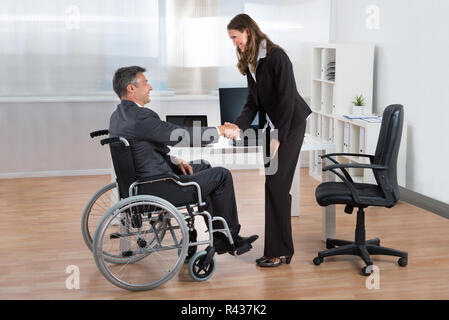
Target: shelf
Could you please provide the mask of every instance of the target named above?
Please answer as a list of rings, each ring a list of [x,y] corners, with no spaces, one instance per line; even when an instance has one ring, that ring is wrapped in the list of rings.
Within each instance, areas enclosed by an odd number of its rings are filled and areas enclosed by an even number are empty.
[[[335,145],[335,152],[339,153],[368,154],[374,154],[377,144],[378,135],[381,123],[372,123],[359,119],[349,119],[343,116],[352,114],[352,102],[356,96],[362,94],[365,98],[364,116],[368,116],[372,111],[373,74],[374,66],[374,44],[350,44],[320,43],[312,46],[311,83],[311,91],[310,102],[313,112],[307,123],[307,132],[314,137]],[[363,168],[348,168],[348,172],[357,182],[370,183],[375,183],[375,179],[371,171]],[[370,164],[370,157],[346,156],[338,156],[338,162],[349,164]],[[313,153],[309,159],[311,175],[318,179],[320,164]]]
[[[334,85],[337,83],[335,81],[331,81],[322,79],[313,79],[313,81],[321,82]]]

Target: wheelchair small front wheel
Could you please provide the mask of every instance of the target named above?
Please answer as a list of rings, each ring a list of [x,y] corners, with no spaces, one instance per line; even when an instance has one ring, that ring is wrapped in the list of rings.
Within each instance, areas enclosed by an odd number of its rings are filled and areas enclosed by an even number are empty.
[[[216,264],[215,257],[211,258],[209,263],[205,263],[206,258],[208,253],[207,251],[200,251],[191,258],[189,262],[189,270],[190,274],[195,281],[206,281],[212,276],[215,271]]]

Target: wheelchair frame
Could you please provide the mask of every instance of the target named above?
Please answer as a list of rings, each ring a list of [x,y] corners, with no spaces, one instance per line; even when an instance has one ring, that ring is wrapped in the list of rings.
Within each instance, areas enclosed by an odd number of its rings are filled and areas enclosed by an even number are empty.
[[[126,285],[122,284],[120,279],[114,281],[115,276],[108,276],[106,271],[101,266],[102,260],[120,264],[120,260],[109,259],[105,256],[105,252],[101,249],[102,245],[100,237],[106,232],[102,229],[102,225],[105,224],[110,216],[119,210],[126,210],[119,206],[124,203],[132,203],[134,199],[138,200],[147,199],[159,199],[161,204],[166,202],[172,206],[171,214],[178,215],[185,222],[179,224],[182,234],[187,234],[188,243],[186,255],[183,259],[185,263],[189,262],[189,272],[193,279],[197,281],[204,281],[210,278],[215,270],[215,250],[213,246],[213,232],[220,232],[225,234],[232,246],[234,243],[225,218],[219,217],[213,217],[209,212],[205,210],[206,204],[202,199],[200,186],[195,182],[181,182],[179,177],[173,173],[169,173],[134,181],[129,185],[128,192],[129,197],[122,198],[118,178],[116,181],[116,186],[119,196],[119,202],[111,207],[104,215],[101,221],[97,225],[94,238],[90,247],[89,246],[89,241],[90,236],[86,236],[85,232],[89,232],[87,226],[89,218],[89,213],[85,211],[93,206],[94,196],[86,207],[82,220],[83,236],[88,247],[92,250],[98,267],[105,277],[115,285],[131,291],[152,289],[161,285],[171,278],[179,270],[181,266],[176,264],[176,268],[173,268],[173,274],[167,274],[163,281],[154,286],[149,286],[135,285],[128,283]],[[163,181],[171,181],[182,188],[187,187],[194,187],[196,191],[196,202],[175,206],[163,198],[152,195],[138,195],[139,186],[146,184],[157,183]],[[209,236],[209,240],[196,241],[196,231],[194,227],[195,217],[199,215],[203,216],[207,222]],[[123,144],[126,149],[130,147],[129,141],[123,137],[110,137],[100,141],[101,145],[119,143]],[[93,138],[102,135],[110,134],[108,130],[99,130],[89,134]],[[223,228],[219,229],[213,229],[213,221],[221,221]],[[207,245],[206,250],[196,253],[198,246]],[[148,254],[133,263],[145,259],[150,253]],[[205,275],[198,275],[202,271],[206,271]],[[95,194],[96,196],[106,185]],[[188,212],[181,212],[186,209]],[[156,238],[157,233],[154,231]],[[107,224],[103,229],[107,228]]]

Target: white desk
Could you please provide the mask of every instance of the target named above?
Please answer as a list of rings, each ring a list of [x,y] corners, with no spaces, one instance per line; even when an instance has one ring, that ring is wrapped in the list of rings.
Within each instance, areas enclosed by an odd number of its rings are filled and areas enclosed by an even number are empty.
[[[172,147],[170,155],[176,156],[188,161],[192,161],[202,159],[209,161],[212,166],[222,166],[231,170],[242,169],[259,169],[260,174],[264,174],[263,147],[236,147],[230,144],[227,139],[221,137],[218,143],[205,147],[183,148]],[[334,238],[336,226],[335,205],[322,208],[322,235],[324,242],[326,238]],[[313,137],[306,135],[301,151],[311,151],[318,150],[323,152],[323,154],[335,152],[335,145],[331,143],[327,143]],[[292,201],[292,216],[300,216],[300,165],[298,160],[291,189]],[[335,181],[335,175],[330,172],[326,172],[323,176],[323,181]],[[331,164],[328,159],[325,164]]]

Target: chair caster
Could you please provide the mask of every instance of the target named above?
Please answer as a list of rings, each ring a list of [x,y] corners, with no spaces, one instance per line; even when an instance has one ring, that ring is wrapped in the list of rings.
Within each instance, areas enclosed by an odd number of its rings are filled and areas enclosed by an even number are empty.
[[[406,267],[408,263],[408,258],[401,257],[398,261],[399,266],[404,267]]]
[[[313,259],[313,261],[314,265],[318,266],[319,265],[325,260],[321,257],[317,257]]]
[[[215,259],[214,255],[215,251],[212,247],[211,251],[209,246],[206,251],[202,251],[197,253],[190,259],[189,264],[189,272],[192,277],[195,281],[204,281],[209,279],[213,274],[215,270]]]

